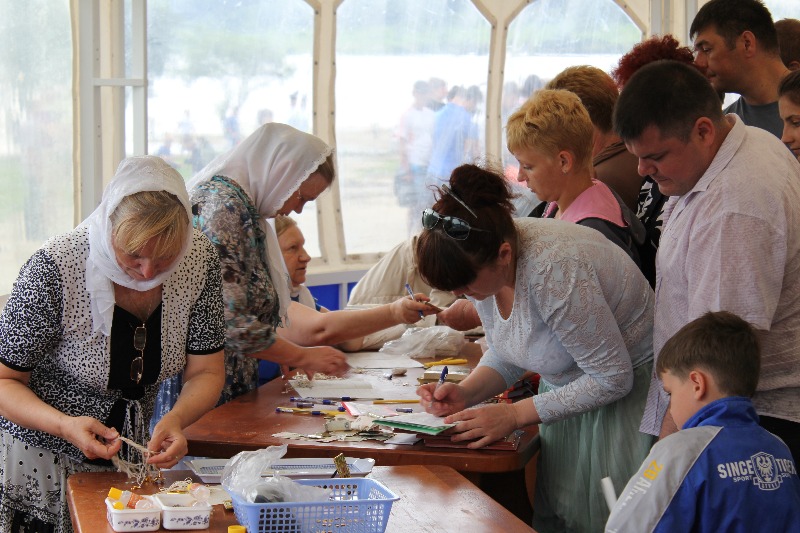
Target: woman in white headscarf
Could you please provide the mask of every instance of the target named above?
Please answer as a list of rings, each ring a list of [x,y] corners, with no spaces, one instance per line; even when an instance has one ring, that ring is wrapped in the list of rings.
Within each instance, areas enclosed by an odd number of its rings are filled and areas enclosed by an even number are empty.
[[[290,283],[275,232],[268,219],[294,211],[300,213],[307,202],[315,200],[332,183],[334,176],[332,148],[318,138],[284,124],[269,123],[262,126],[231,150],[212,161],[189,182],[194,227],[204,232],[217,247],[221,262],[226,328],[225,356],[226,380],[219,404],[257,388],[259,382],[258,367],[260,359],[299,368],[310,374],[317,372],[341,376],[348,368],[344,354],[331,347],[301,347],[277,336],[276,331],[286,316],[290,301]],[[159,399],[167,410],[175,392],[167,389],[175,383],[165,384]]]
[[[159,157],[145,156],[125,159],[105,191],[101,205],[76,229],[48,240],[23,266],[0,317],[0,515],[0,531],[72,531],[65,495],[67,477],[75,472],[114,469],[109,459],[118,454],[122,460],[139,463],[142,458],[117,437],[123,436],[156,452],[147,462],[161,468],[172,468],[188,451],[182,430],[215,405],[224,380],[223,352],[224,328],[219,263],[215,248],[201,232],[191,229],[189,200],[182,177]],[[170,415],[164,416],[148,438],[146,425],[161,381],[183,372],[185,386]]]

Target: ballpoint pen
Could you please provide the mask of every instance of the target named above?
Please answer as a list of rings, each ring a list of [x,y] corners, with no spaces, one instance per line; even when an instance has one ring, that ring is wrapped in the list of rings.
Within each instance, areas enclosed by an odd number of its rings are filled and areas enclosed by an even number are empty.
[[[302,408],[276,407],[276,412],[281,413],[303,414],[317,416],[334,416],[340,414],[345,411],[341,407],[342,411],[336,410],[317,410]]]
[[[317,404],[330,405],[338,405],[339,401],[337,400],[325,398],[316,398],[310,397],[306,398],[302,397],[295,397],[293,396],[289,398],[289,401],[294,402],[302,402],[309,401],[313,402]]]
[[[410,296],[412,300],[416,301],[413,290],[412,289],[408,282],[405,282],[405,287]],[[420,319],[424,318],[424,314],[421,310],[418,312],[419,314]]]
[[[444,366],[439,379],[435,388],[435,390],[436,390],[443,385],[448,374],[448,367]]]

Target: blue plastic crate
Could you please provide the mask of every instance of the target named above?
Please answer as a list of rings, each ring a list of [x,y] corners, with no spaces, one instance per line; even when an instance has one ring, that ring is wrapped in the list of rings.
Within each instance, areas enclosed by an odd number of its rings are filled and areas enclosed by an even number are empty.
[[[295,503],[249,503],[237,495],[232,495],[234,511],[239,523],[246,526],[248,533],[383,533],[388,522],[392,504],[400,498],[378,481],[367,478],[334,478],[332,479],[308,479],[294,480],[299,483],[331,490],[332,494],[330,501]]]

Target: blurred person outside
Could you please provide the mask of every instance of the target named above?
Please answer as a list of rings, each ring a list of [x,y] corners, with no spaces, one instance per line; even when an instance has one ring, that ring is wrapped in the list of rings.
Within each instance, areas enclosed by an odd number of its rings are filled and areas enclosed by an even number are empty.
[[[442,78],[432,77],[428,80],[429,90],[429,99],[426,105],[435,112],[444,107],[448,94],[448,89],[447,84]]]
[[[411,236],[421,230],[420,214],[427,201],[429,194],[425,187],[427,170],[431,155],[435,115],[434,111],[426,106],[431,96],[429,83],[421,80],[414,83],[412,93],[413,103],[402,115],[395,131],[400,159],[400,166],[395,175],[394,191],[400,206],[408,208],[407,219],[407,235]]]
[[[430,162],[427,171],[427,185],[438,185],[448,179],[453,169],[466,162],[472,162],[480,153],[478,128],[474,118],[474,114],[483,97],[479,88],[473,85],[468,88],[457,87],[454,92],[452,100],[436,113]],[[430,204],[431,192],[427,189],[425,195],[426,202]]]

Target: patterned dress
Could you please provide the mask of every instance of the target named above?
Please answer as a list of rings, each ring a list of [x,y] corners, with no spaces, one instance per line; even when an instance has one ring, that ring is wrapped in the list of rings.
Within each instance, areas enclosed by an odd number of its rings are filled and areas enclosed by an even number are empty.
[[[248,195],[235,181],[217,175],[210,180],[200,183],[190,192],[194,226],[205,234],[217,248],[221,265],[225,323],[225,358],[226,380],[218,405],[257,388],[259,384],[259,359],[246,355],[269,348],[276,340],[276,328],[280,323],[278,298],[265,261],[265,235],[261,225],[263,220]],[[163,383],[158,396],[155,415],[151,421],[151,429],[174,404],[181,389],[180,375]]]
[[[0,361],[9,368],[30,374],[29,387],[41,400],[70,416],[91,416],[118,430],[120,434],[141,443],[147,443],[146,427],[160,382],[184,371],[187,353],[200,355],[218,352],[225,341],[218,258],[213,247],[200,232],[195,231],[190,249],[177,268],[163,284],[162,303],[146,322],[148,340],[144,356],[144,374],[139,387],[130,380],[130,360],[138,354],[133,348],[133,327],[140,321],[120,308],[115,309],[110,338],[92,331],[92,317],[86,283],[85,267],[89,249],[88,229],[81,227],[50,240],[23,266],[0,318]],[[0,532],[38,531],[72,532],[65,494],[67,477],[75,472],[110,469],[97,461],[90,461],[71,443],[50,434],[25,428],[0,416]]]

